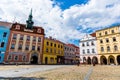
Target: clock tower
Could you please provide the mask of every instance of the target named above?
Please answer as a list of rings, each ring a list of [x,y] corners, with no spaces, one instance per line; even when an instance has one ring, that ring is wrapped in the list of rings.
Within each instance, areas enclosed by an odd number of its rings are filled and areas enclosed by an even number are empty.
[[[26,28],[29,29],[33,29],[33,26],[34,22],[32,20],[32,16],[33,18],[32,13],[32,8],[31,11],[29,15],[27,22],[26,20],[27,25]]]

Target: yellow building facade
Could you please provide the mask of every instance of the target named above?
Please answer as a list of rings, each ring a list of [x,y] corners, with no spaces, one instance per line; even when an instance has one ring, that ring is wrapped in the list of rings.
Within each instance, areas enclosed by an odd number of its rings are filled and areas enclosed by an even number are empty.
[[[120,26],[112,26],[114,27],[107,28],[100,30],[96,31],[97,45],[97,49],[99,57],[98,56],[99,60],[99,63],[102,64],[110,64],[108,65],[112,64],[116,64],[116,65],[120,64]]]
[[[43,57],[43,64],[64,64],[64,44],[61,42],[52,38],[53,37],[48,37],[50,38],[45,38],[44,40],[44,44]]]

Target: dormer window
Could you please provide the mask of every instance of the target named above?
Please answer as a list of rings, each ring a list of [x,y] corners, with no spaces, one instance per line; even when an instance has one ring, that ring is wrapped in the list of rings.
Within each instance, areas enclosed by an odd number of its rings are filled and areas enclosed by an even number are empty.
[[[106,30],[105,33],[106,36],[108,34]]]
[[[101,36],[101,33],[99,33],[99,36]]]
[[[114,30],[110,31],[113,33],[114,33]]]
[[[37,33],[41,33],[41,29],[39,29],[38,28]]]
[[[20,30],[20,25],[16,25],[15,29]]]

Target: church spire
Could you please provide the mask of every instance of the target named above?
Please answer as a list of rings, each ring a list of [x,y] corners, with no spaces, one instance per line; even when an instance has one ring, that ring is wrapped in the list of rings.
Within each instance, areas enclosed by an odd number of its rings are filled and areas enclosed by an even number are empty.
[[[26,22],[27,24],[27,29],[33,29],[33,26],[34,22],[32,20],[33,16],[32,15],[32,9],[31,9],[28,19]]]

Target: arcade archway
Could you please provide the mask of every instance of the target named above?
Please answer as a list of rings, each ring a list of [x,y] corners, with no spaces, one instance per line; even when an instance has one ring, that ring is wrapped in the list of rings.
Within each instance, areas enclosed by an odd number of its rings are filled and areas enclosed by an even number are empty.
[[[98,64],[98,59],[95,55],[92,59],[92,63],[94,60],[95,64]]]
[[[100,63],[106,65],[107,65],[107,60],[105,56],[101,56],[100,59]]]
[[[87,59],[87,63],[90,64],[91,64],[91,58],[89,56]]]
[[[119,66],[120,64],[120,55],[117,56],[117,62]]]
[[[115,57],[111,55],[108,57],[108,60],[109,64],[115,64]]]

